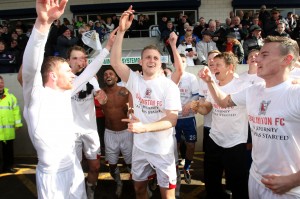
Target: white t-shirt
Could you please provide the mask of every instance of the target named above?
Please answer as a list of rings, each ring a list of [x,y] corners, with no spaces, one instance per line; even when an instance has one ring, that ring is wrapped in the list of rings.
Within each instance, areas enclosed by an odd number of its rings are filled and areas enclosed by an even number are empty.
[[[258,74],[249,74],[248,71],[246,71],[241,74],[239,76],[240,81],[241,81],[246,84],[250,84],[248,85],[250,86],[256,83],[262,82],[265,81],[261,78],[256,75]]]
[[[184,72],[178,85],[180,93],[180,96],[182,107],[189,102],[190,102],[193,100],[197,100],[199,97],[199,85],[197,79],[195,75],[187,72]],[[190,110],[189,115],[183,117],[182,114],[181,110],[178,115],[178,119],[188,118],[190,117],[194,117],[194,114],[192,110]]]
[[[75,159],[75,127],[72,114],[71,99],[72,94],[78,92],[78,89],[94,76],[101,66],[105,57],[108,55],[107,49],[103,49],[99,55],[95,59],[85,70],[79,77],[74,80],[73,85],[73,90],[63,91],[55,90],[51,88],[43,86],[41,71],[40,73],[43,60],[45,44],[49,33],[41,33],[34,27],[25,50],[24,54],[22,75],[23,79],[24,113],[24,117],[27,123],[29,135],[34,146],[37,152],[39,169],[43,172],[52,173],[65,170],[73,167]]]
[[[86,97],[82,99],[78,98],[78,93],[72,96],[71,100],[74,120],[76,127],[76,131],[77,133],[88,132],[97,132],[96,116],[95,112],[94,95],[96,91],[100,90],[99,85],[97,80],[94,76],[89,82],[94,87],[91,93],[86,96]],[[86,92],[86,84],[82,86],[82,90]],[[75,79],[78,78],[77,76]]]
[[[283,175],[288,175],[300,171],[300,135],[299,131],[300,117],[300,105],[299,101],[300,97],[300,86],[291,84],[290,80],[289,80],[271,88],[265,88],[265,83],[256,84],[238,93],[230,95],[234,103],[239,106],[246,106],[249,117],[249,122],[251,127],[253,148],[252,153],[253,162],[250,173],[256,180],[257,182],[261,184],[262,175],[270,174]],[[288,191],[288,194],[300,196],[300,186]]]
[[[161,119],[166,116],[165,110],[176,110],[180,111],[181,107],[179,90],[176,84],[162,75],[161,75],[151,80],[144,80],[143,76],[139,75],[132,71],[130,71],[129,79],[125,87],[131,92],[133,100],[134,108],[134,114],[141,122],[145,124],[157,122]],[[163,154],[174,153],[173,128],[170,128],[165,130],[154,132],[149,132],[138,134],[134,134],[134,145],[141,150],[147,152],[157,154]]]
[[[206,82],[205,82],[201,79],[198,80],[199,88],[199,94],[200,98],[205,97],[203,98],[207,99],[209,91],[208,87]],[[211,127],[212,117],[212,112],[211,110],[208,114],[204,115],[204,122],[203,120],[204,124],[203,123],[204,127],[209,127],[209,128]],[[216,81],[215,76],[212,76],[212,77],[216,83]]]
[[[300,68],[296,67],[294,67],[290,72],[289,74],[290,78],[295,79],[300,79]]]
[[[212,112],[212,123],[210,132],[210,136],[215,143],[224,148],[229,148],[237,145],[243,143],[247,143],[248,131],[248,120],[246,110],[246,108],[242,106],[237,106],[226,108],[222,108],[216,104],[209,93],[207,101],[211,102],[213,107]],[[223,86],[218,87],[227,94],[237,92],[243,89],[244,84],[241,84],[238,78],[234,77],[231,82]]]

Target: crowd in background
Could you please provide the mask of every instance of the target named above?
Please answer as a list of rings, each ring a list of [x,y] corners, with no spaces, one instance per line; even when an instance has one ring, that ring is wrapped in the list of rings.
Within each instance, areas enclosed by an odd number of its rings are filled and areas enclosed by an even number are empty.
[[[172,22],[167,14],[163,15],[157,23],[161,39],[164,42],[173,62],[172,52],[168,44],[168,38],[171,32],[175,31],[179,35],[179,39],[177,43],[178,51],[183,52],[191,46],[194,51],[189,51],[189,55],[185,54],[192,60],[189,65],[192,66],[196,64],[207,64],[207,53],[212,50],[218,50],[222,52],[229,51],[233,52],[238,58],[240,63],[245,63],[249,51],[253,49],[258,49],[262,46],[263,38],[269,35],[280,36],[286,36],[299,41],[300,35],[300,20],[298,15],[288,11],[287,16],[281,16],[279,9],[273,8],[269,12],[264,4],[258,13],[238,11],[236,14],[231,11],[223,24],[220,20],[215,20],[211,19],[207,20],[202,16],[194,25],[187,15],[180,14]],[[45,56],[60,56],[66,58],[67,49],[75,45],[79,45],[88,50],[88,46],[84,45],[81,39],[82,33],[90,30],[94,30],[98,33],[101,43],[108,37],[109,33],[118,26],[119,20],[117,15],[114,14],[105,18],[98,14],[95,20],[84,21],[83,17],[77,17],[77,20],[73,19],[71,21],[66,18],[56,20],[52,25],[46,47],[45,52]],[[15,26],[5,21],[0,27],[0,73],[13,73],[18,71],[22,61],[23,52],[29,37],[31,33],[32,25],[25,25],[21,20],[17,20]],[[139,14],[132,24],[125,37],[149,37],[149,27],[152,25],[147,15]]]

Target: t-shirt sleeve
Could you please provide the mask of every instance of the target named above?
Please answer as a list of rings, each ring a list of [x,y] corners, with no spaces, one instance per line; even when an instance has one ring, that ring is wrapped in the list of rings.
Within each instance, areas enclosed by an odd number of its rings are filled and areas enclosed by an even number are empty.
[[[125,87],[131,92],[133,91],[133,87],[134,83],[135,82],[139,81],[137,79],[137,75],[134,71],[130,70],[130,72],[128,80],[126,83],[124,82],[125,83]]]
[[[172,82],[169,87],[166,94],[165,105],[165,109],[168,110],[176,110],[180,111],[182,110],[181,106],[180,93],[178,87]]]
[[[192,75],[191,79],[192,89],[192,94],[194,98],[196,94],[197,95],[196,99],[198,99],[200,90],[200,87],[197,79],[195,75]]]
[[[231,98],[234,103],[239,106],[246,106],[246,96],[248,88],[246,88],[244,89],[239,92],[231,94]]]

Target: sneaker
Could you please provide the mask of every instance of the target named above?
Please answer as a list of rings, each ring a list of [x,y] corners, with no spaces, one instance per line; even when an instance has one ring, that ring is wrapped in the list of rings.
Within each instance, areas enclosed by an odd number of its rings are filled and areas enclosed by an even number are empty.
[[[123,183],[117,183],[116,195],[118,197],[116,198],[120,198],[122,194]]]
[[[180,161],[180,165],[183,166],[185,165],[185,159],[183,159]]]
[[[94,194],[96,186],[96,185],[91,184],[87,182],[86,185],[86,187],[87,199],[94,199]]]
[[[189,170],[184,170],[183,168],[184,178],[184,179],[187,184],[191,184],[191,176]]]

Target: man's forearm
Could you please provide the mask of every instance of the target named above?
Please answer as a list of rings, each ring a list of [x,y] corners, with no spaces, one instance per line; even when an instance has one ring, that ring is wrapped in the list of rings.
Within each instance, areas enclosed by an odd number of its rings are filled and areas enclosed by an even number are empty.
[[[167,116],[156,122],[151,123],[147,124],[144,124],[145,130],[145,132],[155,132],[165,130],[171,128],[175,126],[177,122],[178,116],[177,114],[173,114],[168,116]]]
[[[172,50],[174,59],[174,64],[175,70],[171,77],[172,81],[176,84],[178,84],[180,80],[183,73],[183,67],[182,60],[180,56],[180,55],[177,50],[176,45],[173,45],[171,46]]]
[[[111,57],[112,57],[110,61],[111,61],[112,66],[122,64],[121,60],[122,56],[122,48],[123,38],[125,34],[125,32],[119,31],[118,31],[116,36],[115,41],[111,50]]]
[[[122,57],[122,45],[123,39],[125,32],[123,31],[118,31],[113,45],[111,51],[110,62],[111,60],[111,65],[114,69],[123,82],[127,82],[129,77],[130,72],[130,68],[125,64],[123,64],[121,59]]]
[[[222,91],[221,91],[217,84],[212,80],[212,81],[207,83],[208,87],[209,90],[211,95],[216,103],[220,106],[224,108],[233,106],[235,105],[232,101],[230,97],[231,96],[226,94]]]

